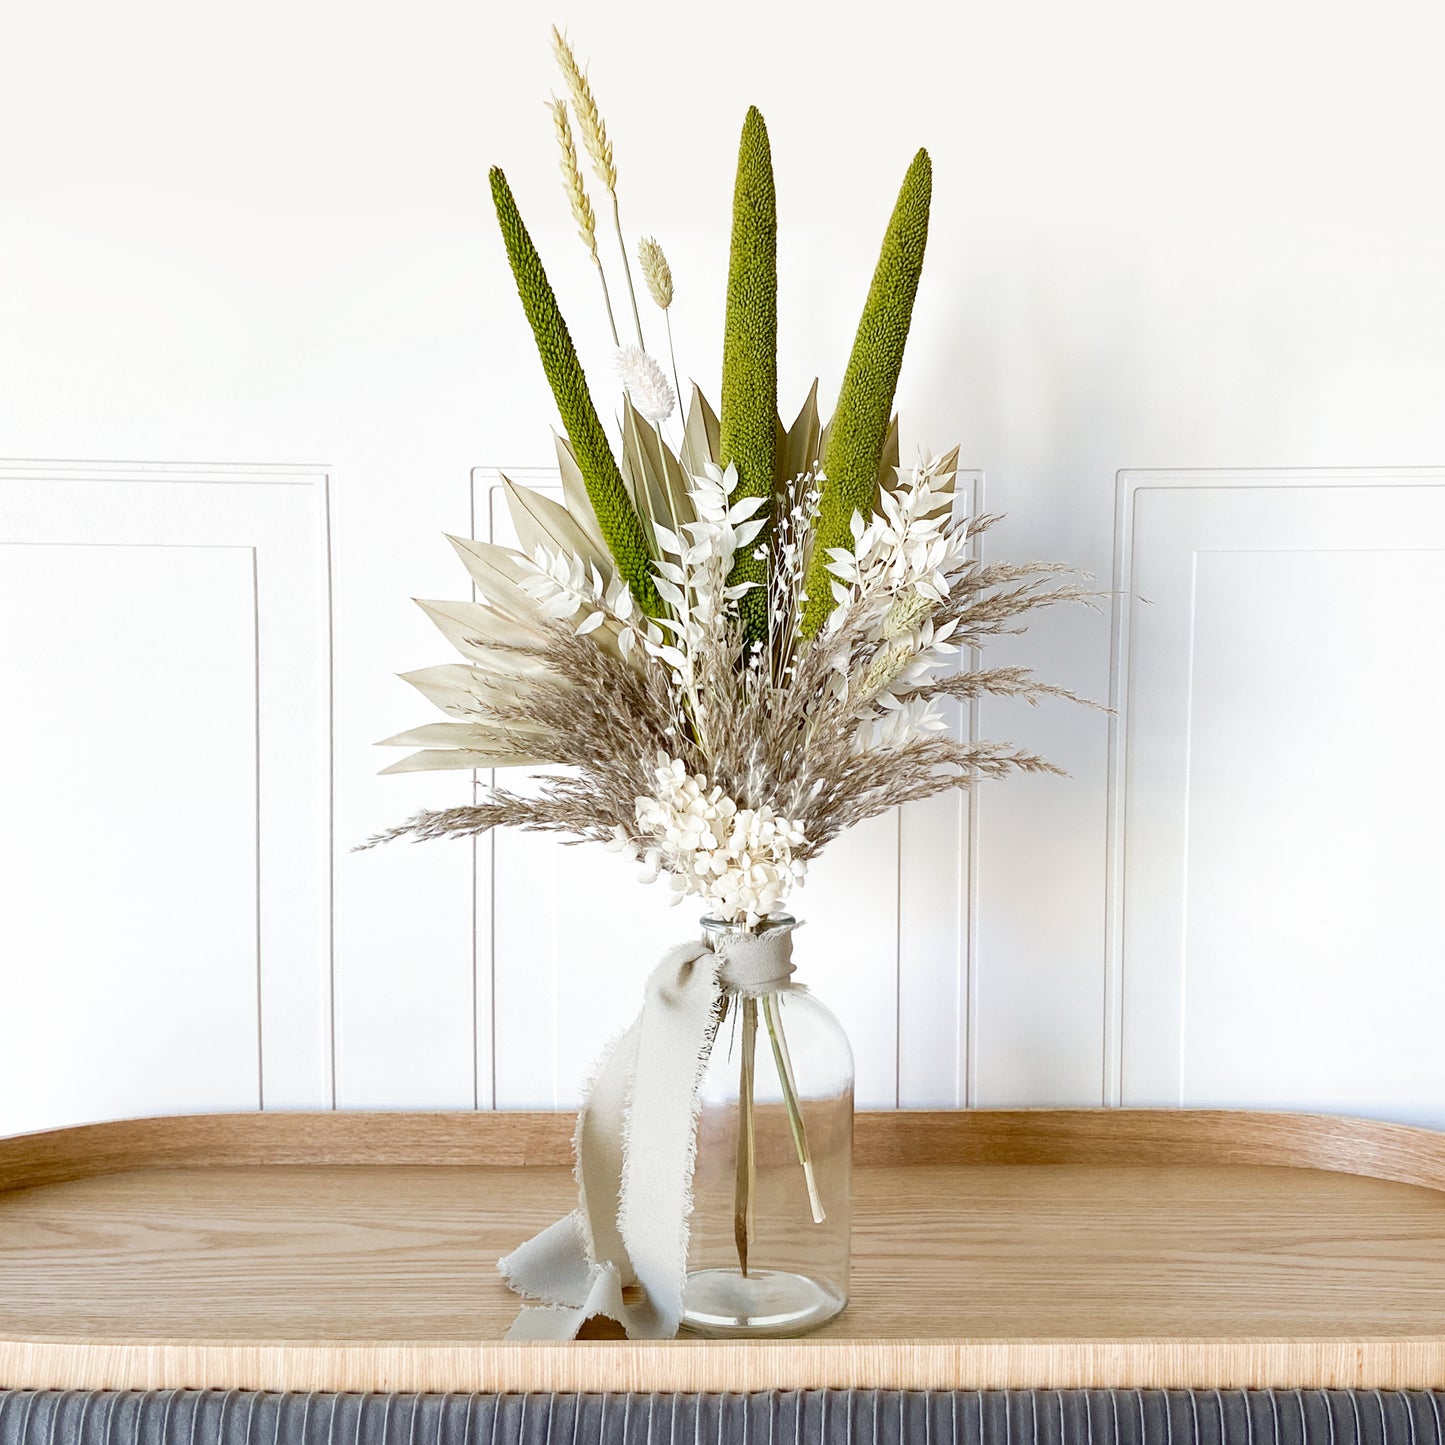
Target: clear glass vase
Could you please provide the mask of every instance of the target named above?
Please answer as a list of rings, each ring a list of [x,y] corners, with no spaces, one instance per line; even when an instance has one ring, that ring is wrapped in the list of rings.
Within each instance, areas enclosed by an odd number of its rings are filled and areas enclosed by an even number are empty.
[[[804,1334],[837,1315],[846,1305],[848,1288],[854,1069],[850,1044],[838,1019],[804,987],[790,983],[764,996],[750,997],[729,991],[720,1002],[716,1034],[702,1085],[683,1329],[710,1336],[784,1336]],[[711,943],[743,926],[704,918],[703,937]],[[792,930],[797,921],[783,914],[767,920],[761,928]]]

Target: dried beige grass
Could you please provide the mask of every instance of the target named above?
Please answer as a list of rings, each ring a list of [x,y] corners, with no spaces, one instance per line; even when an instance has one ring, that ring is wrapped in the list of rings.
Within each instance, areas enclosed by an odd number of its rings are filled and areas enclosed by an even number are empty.
[[[554,24],[551,34],[553,51],[566,82],[583,144],[592,162],[594,170],[609,195],[639,347],[646,350],[627,250],[620,219],[620,209],[617,194],[617,174],[611,143],[585,71],[578,63],[568,41]]]
[[[581,240],[587,248],[598,275],[614,347],[619,341],[607,280],[597,246],[595,215],[585,188],[565,102],[554,96],[547,103],[553,117],[555,133],[561,154],[559,163],[563,179],[564,190]]]
[[[594,98],[585,72],[578,63],[568,41],[557,27],[553,25],[551,35],[553,50],[568,87],[584,145],[596,173],[610,194],[615,194],[617,177],[612,148],[602,116]]]
[[[559,164],[563,179],[563,185],[578,232],[594,263],[600,266],[596,237],[595,215],[585,189],[571,127],[565,102],[553,96],[547,103],[553,117],[555,133],[561,154]]]

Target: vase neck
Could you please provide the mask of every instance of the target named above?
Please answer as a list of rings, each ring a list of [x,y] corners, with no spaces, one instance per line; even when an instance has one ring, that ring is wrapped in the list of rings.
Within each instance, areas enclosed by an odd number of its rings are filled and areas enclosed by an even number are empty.
[[[719,986],[726,991],[747,996],[760,997],[789,987],[794,968],[792,961],[792,934],[797,922],[789,916],[774,916],[753,930],[711,919],[703,919],[703,940],[719,959],[717,978]]]

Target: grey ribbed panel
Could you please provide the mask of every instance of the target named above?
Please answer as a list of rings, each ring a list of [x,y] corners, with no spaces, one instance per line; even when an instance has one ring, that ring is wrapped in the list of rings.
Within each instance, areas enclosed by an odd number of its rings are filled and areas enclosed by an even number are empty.
[[[0,1445],[886,1445],[1272,1445],[1442,1445],[1442,1395],[1428,1392],[1328,1391],[1079,1391],[897,1392],[860,1390],[719,1395],[285,1395],[242,1392],[0,1392]]]

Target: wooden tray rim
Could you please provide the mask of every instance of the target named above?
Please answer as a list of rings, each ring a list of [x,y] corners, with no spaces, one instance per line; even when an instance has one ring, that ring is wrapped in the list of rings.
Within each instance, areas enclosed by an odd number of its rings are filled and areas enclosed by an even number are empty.
[[[0,1387],[455,1391],[734,1391],[825,1388],[1445,1388],[1444,1334],[1381,1339],[1162,1337],[1007,1339],[828,1338],[775,1341],[576,1342],[561,1345],[486,1341],[231,1341],[26,1337],[0,1338]],[[1247,1165],[1321,1169],[1445,1191],[1445,1134],[1418,1127],[1344,1116],[1233,1110],[1119,1109],[978,1109],[862,1112],[857,1117],[855,1158],[859,1166],[956,1164]],[[574,1118],[565,1112],[271,1112],[137,1118],[0,1138],[0,1192],[141,1169],[273,1166],[426,1165],[567,1166]]]

